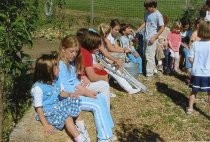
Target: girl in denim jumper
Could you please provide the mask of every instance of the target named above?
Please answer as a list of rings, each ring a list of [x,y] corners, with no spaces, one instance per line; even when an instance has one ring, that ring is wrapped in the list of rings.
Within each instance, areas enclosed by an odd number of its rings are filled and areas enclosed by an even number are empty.
[[[83,135],[79,134],[79,133],[74,124],[72,117],[76,117],[79,115],[80,111],[80,99],[79,99],[75,97],[70,97],[70,93],[61,92],[61,88],[60,84],[57,80],[58,73],[59,73],[57,56],[52,55],[48,55],[46,54],[37,59],[35,67],[34,78],[34,82],[35,82],[31,90],[31,93],[33,97],[33,104],[37,113],[36,118],[37,120],[41,121],[42,124],[45,132],[51,135],[55,133],[55,129],[61,130],[64,128],[69,136],[74,138],[75,142],[87,142],[87,141]]]
[[[87,88],[87,84],[80,83],[77,73],[81,73],[82,72],[82,68],[80,50],[80,45],[76,37],[77,36],[73,36],[69,35],[69,36],[64,37],[61,43],[59,50],[60,61],[59,62],[59,67],[60,71],[59,76],[59,81],[63,84],[63,88],[62,90],[71,94],[76,95],[81,99],[80,105],[80,109],[84,111],[89,111],[93,112],[94,116],[95,123],[97,131],[98,142],[109,142],[113,136],[112,129],[114,126],[112,118],[109,110],[107,105],[105,95],[96,92]],[[79,121],[81,125],[82,123],[80,122],[83,122],[83,126],[79,126],[79,130],[83,133],[87,134],[87,130],[85,128],[84,123],[82,119],[80,115],[79,116],[76,121],[76,126]]]

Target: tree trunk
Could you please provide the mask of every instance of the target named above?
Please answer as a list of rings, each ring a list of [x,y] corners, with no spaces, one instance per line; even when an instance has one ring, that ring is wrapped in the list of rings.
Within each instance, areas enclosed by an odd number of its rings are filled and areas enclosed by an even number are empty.
[[[3,83],[4,85],[3,80],[4,77],[2,73],[0,71],[0,142],[4,141],[3,140],[2,136],[3,126],[3,95],[4,93],[3,88]]]

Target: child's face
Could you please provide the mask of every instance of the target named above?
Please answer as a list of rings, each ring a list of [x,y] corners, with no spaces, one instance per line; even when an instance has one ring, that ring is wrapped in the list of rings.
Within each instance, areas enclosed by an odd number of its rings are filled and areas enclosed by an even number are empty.
[[[125,35],[128,35],[132,33],[132,29],[129,27],[127,27],[124,32]]]
[[[74,61],[79,51],[79,47],[74,47],[72,48],[68,48],[64,49],[63,47],[63,52],[65,56],[66,59],[70,62]]]
[[[53,72],[56,77],[58,76],[59,72],[58,61],[53,68]]]
[[[154,10],[154,7],[145,7],[145,10],[150,13],[154,12],[155,8]]]
[[[116,25],[118,26],[115,26],[115,27],[111,29],[111,33],[113,36],[117,36],[118,32],[119,34],[120,26]]]

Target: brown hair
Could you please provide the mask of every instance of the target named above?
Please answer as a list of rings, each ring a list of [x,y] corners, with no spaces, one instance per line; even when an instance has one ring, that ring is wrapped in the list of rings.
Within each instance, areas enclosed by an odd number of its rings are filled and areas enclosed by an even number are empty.
[[[54,67],[58,65],[58,56],[53,54],[44,54],[36,60],[34,74],[34,82],[38,81],[39,82],[47,83],[48,84],[52,84],[52,82],[58,77],[54,75]]]
[[[96,49],[100,47],[99,46],[102,44],[102,40],[101,37],[98,33],[91,30],[90,30],[85,34],[82,44],[81,42],[81,46],[91,52]]]
[[[144,2],[144,6],[145,8],[152,7],[156,8],[157,6],[157,0],[145,0]]]
[[[82,56],[80,50],[80,44],[76,36],[72,35],[68,35],[64,37],[61,42],[59,49],[59,60],[61,60],[65,62],[67,66],[68,64],[69,66],[69,60],[68,62],[62,50],[65,49],[69,48],[73,48],[78,47],[79,51],[76,57],[74,63],[75,61],[76,70],[77,72],[81,72],[83,68],[82,65]]]
[[[120,29],[119,32],[122,36],[123,35],[123,31],[125,31],[128,27],[132,27],[131,26],[130,24],[123,23],[120,25]]]
[[[210,21],[205,21],[201,23],[200,24],[198,28],[198,37],[202,38],[200,39],[205,39],[210,40]]]

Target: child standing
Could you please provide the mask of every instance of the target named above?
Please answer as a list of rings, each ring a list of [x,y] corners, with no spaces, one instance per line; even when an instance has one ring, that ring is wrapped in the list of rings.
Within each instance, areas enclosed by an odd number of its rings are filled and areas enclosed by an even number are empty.
[[[169,47],[170,49],[171,62],[170,66],[172,72],[173,70],[175,73],[179,73],[179,58],[180,58],[179,54],[179,50],[181,43],[181,37],[180,30],[181,24],[179,22],[175,22],[172,27],[171,30],[171,31],[168,35],[168,39],[167,37]]]
[[[167,37],[170,31],[170,28],[166,25],[168,25],[169,20],[168,16],[164,15],[163,17],[164,21],[164,29],[163,31],[158,38],[158,40],[156,52],[157,68],[158,71],[163,71],[165,74],[169,74],[170,72],[170,51],[168,47]]]
[[[74,97],[70,97],[70,93],[61,92],[61,88],[60,84],[57,80],[58,72],[59,74],[58,64],[58,60],[56,56],[50,55],[42,55],[41,57],[37,59],[35,67],[34,76],[34,82],[35,82],[31,90],[31,93],[33,97],[33,102],[35,109],[37,113],[36,119],[40,120],[42,124],[44,127],[45,132],[49,134],[53,134],[55,133],[55,129],[61,130],[65,127],[66,131],[70,138],[72,136],[76,142],[86,142],[86,140],[77,130],[74,124],[72,117],[76,117],[79,115],[80,111],[79,106],[80,108],[80,99]]]
[[[199,91],[206,92],[207,92],[208,96],[208,102],[209,112],[210,110],[210,65],[210,22],[208,21],[204,21],[206,22],[201,23],[198,28],[198,37],[202,38],[201,39],[200,41],[196,41],[192,43],[192,48],[191,46],[189,58],[191,63],[192,63],[191,82],[192,91],[191,92],[189,96],[189,106],[186,111],[187,114],[191,114],[193,111],[193,105],[195,101],[195,98],[197,94]]]
[[[81,100],[80,105],[81,103],[80,109],[84,111],[89,111],[93,112],[97,131],[98,142],[109,142],[113,135],[112,130],[114,126],[112,118],[109,109],[107,105],[106,98],[107,95],[102,93],[103,92],[97,92],[88,89],[89,84],[80,84],[80,82],[77,77],[78,77],[77,72],[81,73],[82,71],[82,65],[81,60],[82,62],[80,51],[80,46],[79,41],[78,41],[76,36],[65,36],[61,42],[61,45],[59,49],[59,57],[60,55],[59,68],[60,69],[59,78],[60,81],[63,85],[63,91],[66,92],[73,94],[77,94]],[[80,129],[82,129],[85,134],[86,132],[84,131],[85,127],[84,126]],[[81,121],[81,117],[80,116],[79,121]],[[97,87],[100,88],[104,85]]]
[[[142,60],[140,56],[132,44],[133,44],[131,40],[133,40],[128,36],[132,36],[132,30],[129,24],[127,24],[123,23],[123,25],[122,23],[119,31],[121,35],[120,40],[122,44],[123,49],[124,48],[127,48],[131,50],[131,53],[127,53],[128,58],[131,62],[139,64],[138,65],[138,72],[140,76],[142,73]]]
[[[162,32],[164,30],[164,26],[163,17],[161,13],[157,10],[157,0],[145,0],[144,2],[144,6],[146,10],[146,12],[144,18],[144,22],[137,31],[141,31],[144,27],[144,42],[146,62],[146,76],[148,77],[153,76],[156,70],[155,56],[156,46],[156,42],[159,36]]]

